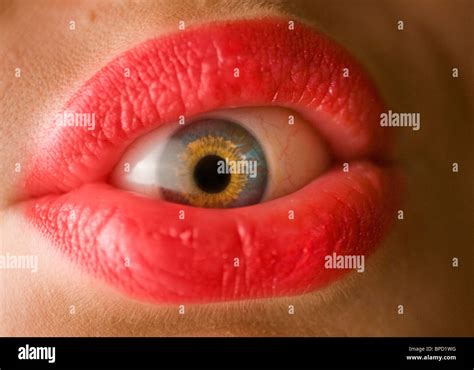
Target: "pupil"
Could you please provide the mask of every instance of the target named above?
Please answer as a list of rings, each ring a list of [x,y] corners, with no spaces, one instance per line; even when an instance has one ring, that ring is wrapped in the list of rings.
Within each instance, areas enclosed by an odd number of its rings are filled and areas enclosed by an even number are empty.
[[[219,156],[215,155],[207,155],[199,160],[199,161],[195,167],[193,176],[196,183],[199,188],[203,191],[209,193],[218,193],[222,191],[227,187],[230,182],[231,174],[225,173],[220,175],[217,170],[218,168],[218,162],[224,159]]]

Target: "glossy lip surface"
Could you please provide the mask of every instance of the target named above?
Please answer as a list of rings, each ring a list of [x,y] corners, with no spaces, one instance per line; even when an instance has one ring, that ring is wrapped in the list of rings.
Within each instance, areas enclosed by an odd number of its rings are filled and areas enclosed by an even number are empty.
[[[374,88],[357,63],[335,44],[306,26],[297,23],[294,30],[289,30],[287,20],[265,19],[215,23],[146,42],[118,57],[92,77],[65,106],[64,111],[95,114],[96,129],[56,127],[42,137],[32,173],[26,180],[25,188],[32,200],[27,202],[28,218],[55,245],[82,268],[132,297],[158,303],[193,303],[299,294],[324,286],[347,270],[324,269],[324,256],[331,254],[366,254],[373,250],[388,228],[398,201],[399,174],[392,166],[376,164],[391,156],[389,132],[379,126],[379,116],[384,107]],[[309,118],[327,141],[337,159],[352,161],[347,174],[338,166],[295,193],[263,204],[235,209],[202,209],[150,199],[114,188],[104,182],[126,147],[136,138],[162,124],[177,121],[180,115],[190,117],[216,109],[258,105],[275,105],[289,107]],[[343,78],[342,68],[349,68],[350,78]],[[289,209],[294,211],[294,221],[288,218]],[[239,68],[239,78],[234,77],[235,68]],[[180,210],[184,211],[184,219],[178,218]],[[129,68],[129,77],[123,72]]]

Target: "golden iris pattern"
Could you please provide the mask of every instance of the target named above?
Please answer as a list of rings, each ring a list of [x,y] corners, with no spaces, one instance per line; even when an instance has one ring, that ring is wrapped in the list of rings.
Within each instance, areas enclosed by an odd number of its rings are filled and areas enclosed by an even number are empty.
[[[179,129],[170,137],[161,154],[159,166],[158,177],[162,198],[172,202],[207,208],[229,208],[246,206],[260,202],[265,192],[267,185],[267,164],[263,148],[252,134],[238,123],[221,119],[204,119],[192,123]]]

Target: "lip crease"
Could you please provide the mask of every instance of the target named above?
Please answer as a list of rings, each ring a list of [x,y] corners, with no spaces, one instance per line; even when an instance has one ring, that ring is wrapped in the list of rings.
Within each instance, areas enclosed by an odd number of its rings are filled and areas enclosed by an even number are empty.
[[[379,125],[379,118],[384,106],[375,88],[357,62],[336,44],[307,26],[296,22],[294,30],[290,30],[286,19],[266,19],[216,22],[145,42],[119,56],[98,72],[70,99],[61,112],[95,114],[96,129],[61,127],[55,124],[39,138],[31,173],[26,177],[24,188],[30,199],[25,202],[27,218],[48,240],[79,267],[131,297],[156,303],[197,303],[301,294],[325,286],[349,270],[325,269],[325,255],[366,255],[373,251],[388,230],[399,201],[400,174],[390,162],[392,149],[390,133]],[[327,141],[336,160],[350,162],[350,171],[345,173],[339,164],[299,191],[278,199],[249,207],[230,209],[202,209],[150,199],[112,187],[107,182],[107,177],[125,149],[136,138],[161,125],[176,122],[181,115],[189,118],[218,108],[270,105],[289,107],[308,118]],[[343,77],[343,68],[348,68],[349,77]],[[287,217],[290,210],[294,212],[294,220]],[[234,77],[235,68],[239,68],[239,77]],[[184,210],[184,220],[178,216]]]

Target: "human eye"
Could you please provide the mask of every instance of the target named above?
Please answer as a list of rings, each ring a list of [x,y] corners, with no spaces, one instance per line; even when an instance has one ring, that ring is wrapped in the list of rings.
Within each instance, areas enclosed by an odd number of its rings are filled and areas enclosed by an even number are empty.
[[[36,159],[33,173],[27,178],[25,186],[32,199],[29,209],[30,220],[53,244],[79,267],[131,297],[155,303],[200,303],[301,294],[326,285],[340,276],[341,270],[325,268],[325,256],[335,253],[343,255],[367,254],[373,250],[388,228],[398,201],[398,177],[391,163],[390,136],[377,122],[383,105],[374,87],[357,62],[334,43],[301,23],[291,29],[287,20],[265,19],[210,24],[141,44],[119,56],[90,79],[67,104],[52,135],[46,135],[42,143],[43,152]],[[249,159],[257,163],[255,172],[248,163],[244,171],[212,175],[219,161],[231,160],[240,164]],[[64,124],[65,118],[81,118],[82,126]]]
[[[232,208],[252,205],[287,195],[302,188],[324,171],[329,164],[330,158],[325,144],[315,131],[313,127],[291,110],[275,107],[250,107],[215,111],[195,118],[186,124],[177,122],[157,129],[139,139],[127,150],[112,174],[112,183],[118,187],[168,201],[206,208]]]

